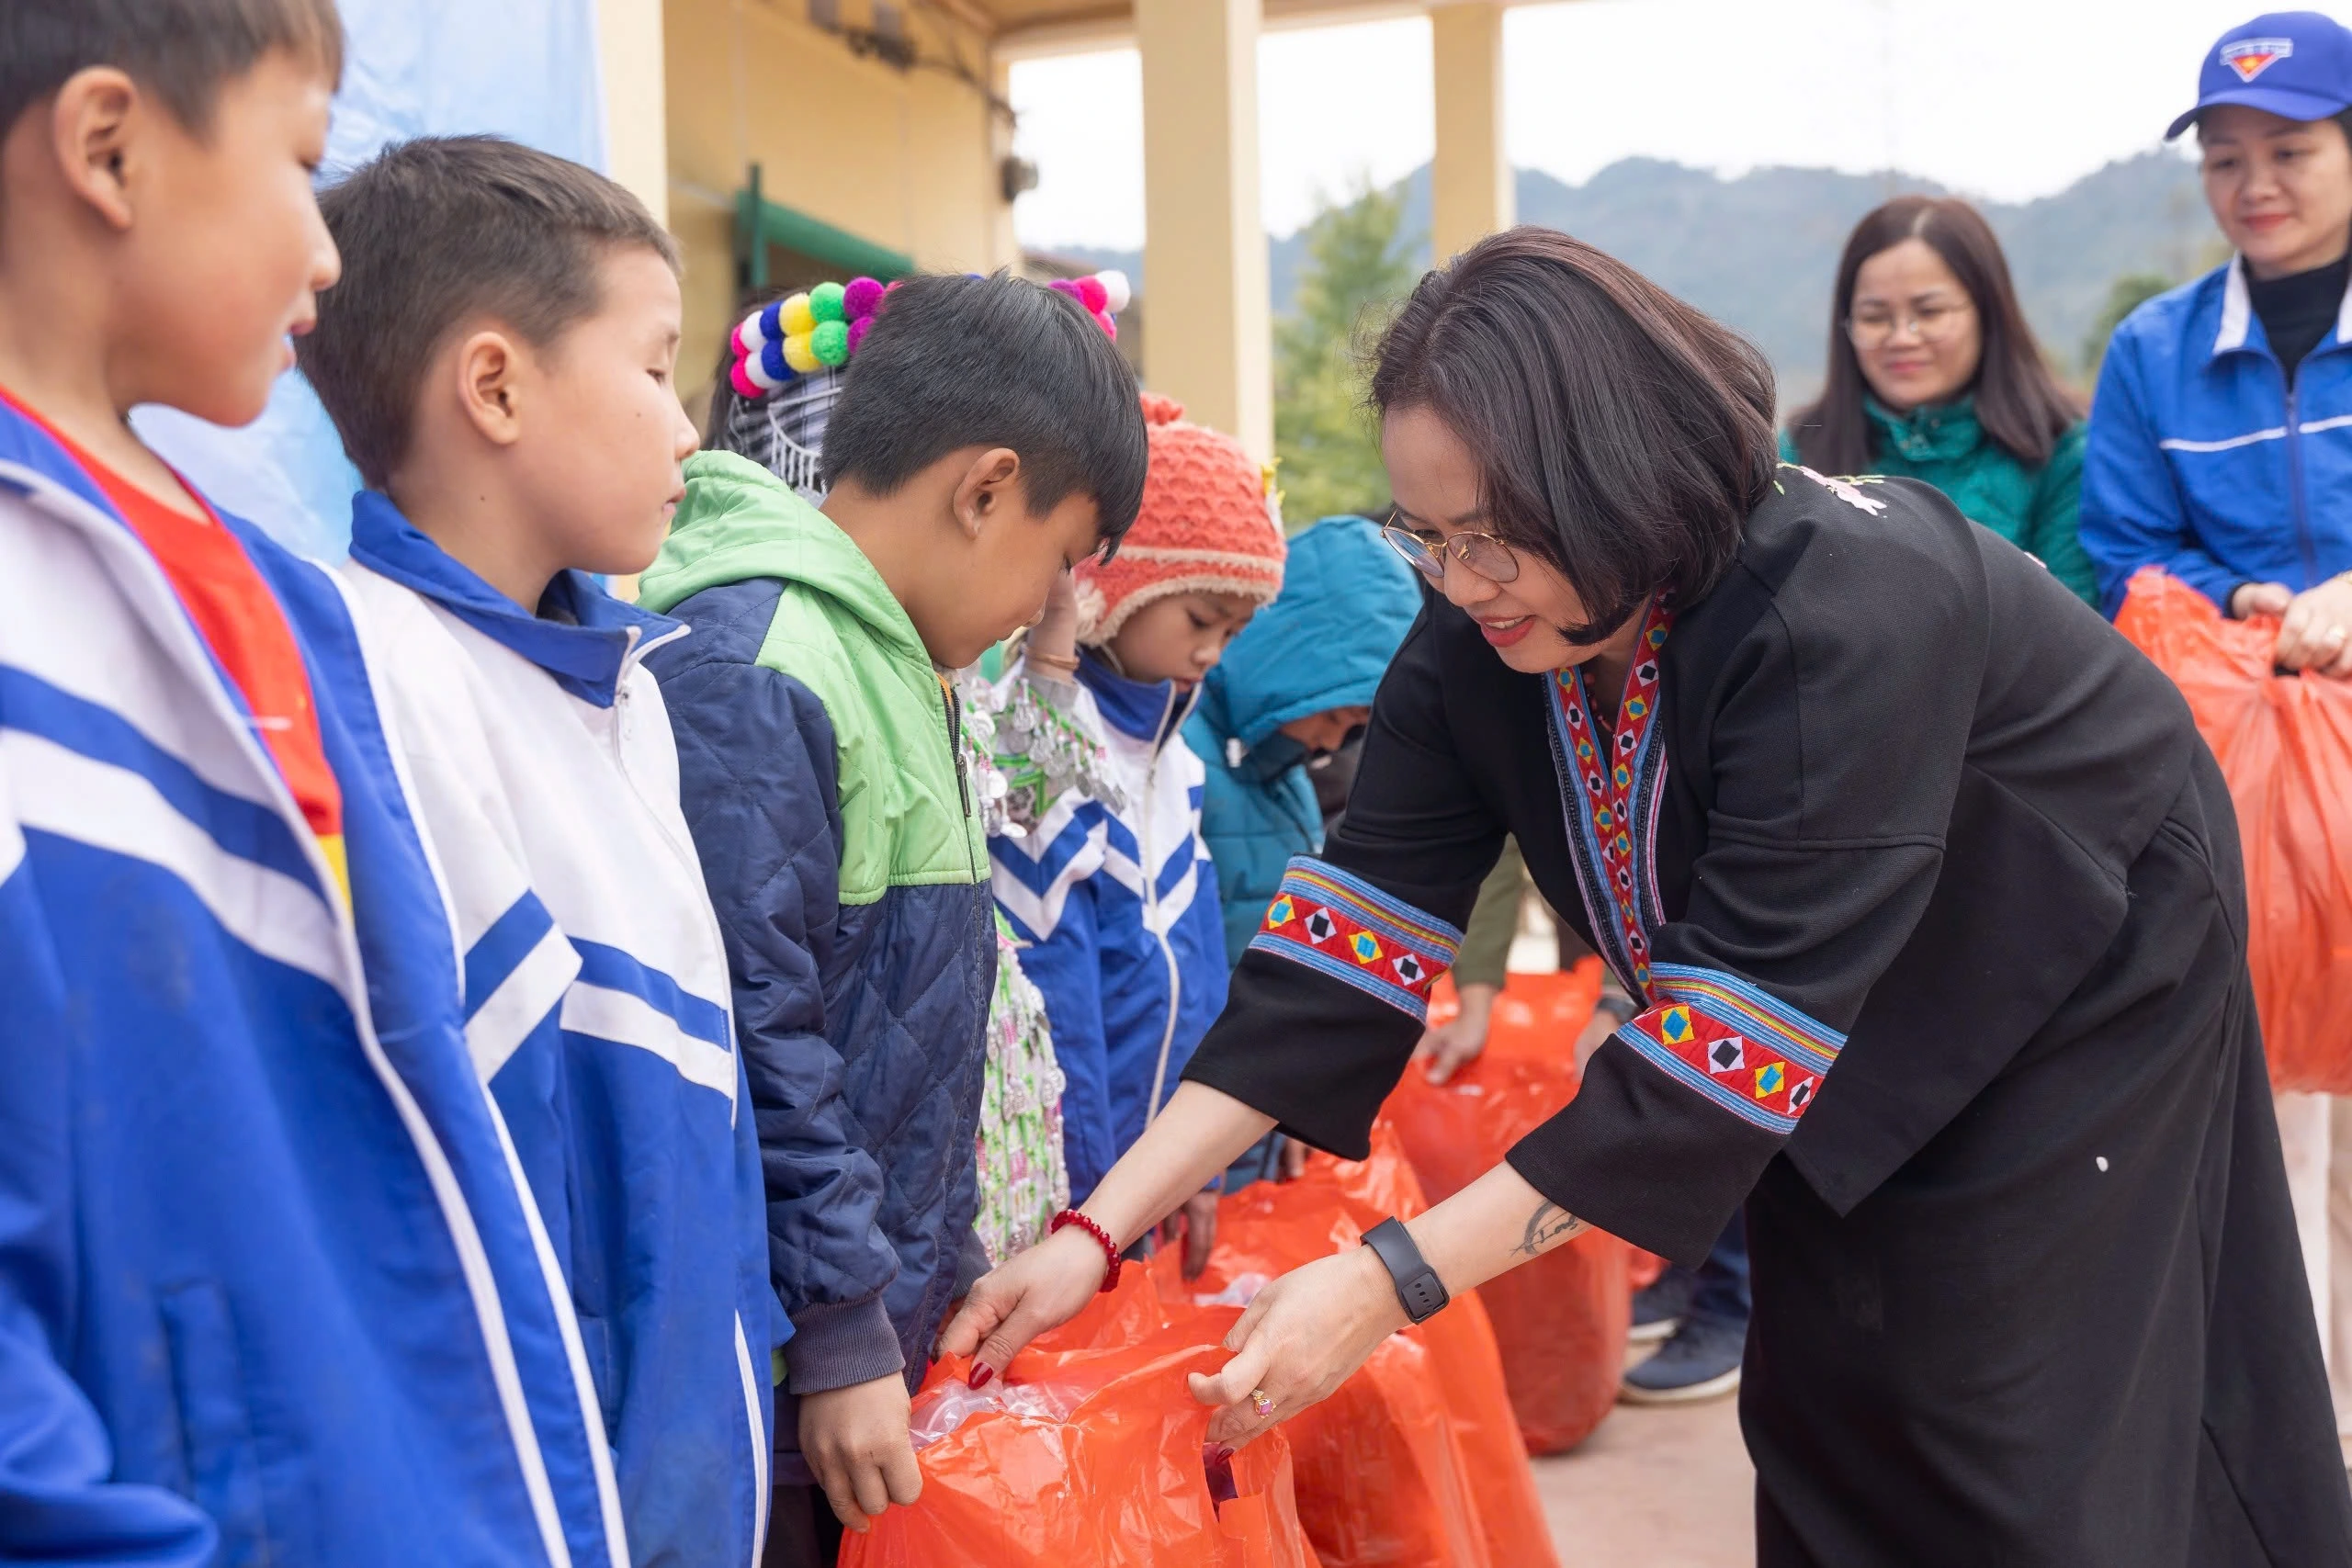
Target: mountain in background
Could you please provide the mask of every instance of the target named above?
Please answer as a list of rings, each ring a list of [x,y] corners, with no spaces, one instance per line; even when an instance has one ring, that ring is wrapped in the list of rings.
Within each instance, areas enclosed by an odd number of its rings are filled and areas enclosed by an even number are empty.
[[[1762,168],[1732,179],[1664,161],[1635,157],[1612,164],[1577,186],[1538,171],[1518,172],[1517,198],[1520,220],[1557,228],[1606,250],[1687,300],[1749,335],[1772,358],[1790,404],[1807,400],[1819,384],[1837,256],[1856,220],[1889,196],[1910,192],[1950,193],[1933,183],[1898,175],[1857,175],[1819,169]],[[2173,152],[2153,152],[2109,164],[2055,195],[2025,203],[1979,203],[2004,244],[2027,313],[2052,361],[2071,375],[2114,281],[2133,273],[2184,278],[2211,263],[2218,244],[2193,165]],[[1296,233],[1269,243],[1273,309],[1288,312],[1306,248]],[[1405,231],[1426,237],[1429,223],[1429,170],[1425,164],[1406,179]],[[1054,254],[1126,270],[1143,287],[1139,252],[1057,246]],[[1426,238],[1416,245],[1417,265],[1428,265]]]

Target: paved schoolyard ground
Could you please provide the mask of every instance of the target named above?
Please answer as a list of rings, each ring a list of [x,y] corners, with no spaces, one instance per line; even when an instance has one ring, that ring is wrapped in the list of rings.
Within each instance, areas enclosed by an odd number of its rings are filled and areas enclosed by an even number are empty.
[[[1728,1398],[1681,1407],[1616,1407],[1597,1431],[1572,1453],[1532,1462],[1563,1568],[1749,1568],[1753,1562],[1752,1471],[1736,1427],[1736,1399]]]

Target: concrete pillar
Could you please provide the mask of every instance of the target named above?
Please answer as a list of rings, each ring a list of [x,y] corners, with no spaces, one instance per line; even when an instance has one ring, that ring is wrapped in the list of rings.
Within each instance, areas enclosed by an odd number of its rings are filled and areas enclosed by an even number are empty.
[[[1002,172],[1005,161],[1013,155],[1013,127],[989,105],[982,108],[989,128],[986,165],[981,174],[989,204],[987,226],[987,270],[1019,267],[1022,251],[1016,235],[1014,202],[1004,196]],[[991,51],[987,78],[998,102],[1011,101],[1010,62]]]
[[[1135,0],[1134,17],[1142,76],[1147,228],[1143,282],[1152,324],[1149,366],[1152,388],[1184,403],[1190,418],[1229,433],[1261,460],[1272,457],[1270,308],[1266,243],[1261,218],[1256,58],[1261,22],[1260,0]]]
[[[1436,6],[1431,12],[1435,136],[1432,178],[1431,254],[1440,265],[1483,237],[1516,222],[1513,179],[1505,145],[1502,49],[1504,6],[1486,0]]]
[[[607,174],[640,199],[659,222],[668,223],[668,169],[662,0],[596,0],[599,59],[605,107]]]

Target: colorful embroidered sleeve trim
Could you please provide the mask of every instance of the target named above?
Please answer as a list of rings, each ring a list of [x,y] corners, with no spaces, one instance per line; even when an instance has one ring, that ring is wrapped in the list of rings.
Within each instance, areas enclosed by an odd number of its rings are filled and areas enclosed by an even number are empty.
[[[1845,1036],[1727,972],[1660,963],[1653,969],[1657,991],[1667,999],[1630,1021],[1619,1032],[1620,1037],[1670,1077],[1753,1124],[1784,1136],[1793,1132],[1845,1042]]]
[[[1426,1018],[1428,994],[1438,976],[1453,965],[1462,932],[1378,890],[1371,885],[1309,857],[1294,858],[1251,947],[1301,964],[1344,982],[1421,1021]]]

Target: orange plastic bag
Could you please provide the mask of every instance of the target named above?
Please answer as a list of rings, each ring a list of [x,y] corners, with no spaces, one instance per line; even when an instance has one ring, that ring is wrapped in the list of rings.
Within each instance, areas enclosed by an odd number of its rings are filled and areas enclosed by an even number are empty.
[[[1208,1411],[1190,1396],[1185,1374],[1215,1371],[1227,1357],[1216,1345],[1238,1314],[1229,1310],[1188,1310],[1130,1344],[1106,1348],[1026,1349],[983,1392],[966,1387],[969,1360],[956,1357],[938,1362],[914,1403],[912,1425],[924,1486],[918,1504],[888,1509],[865,1534],[848,1536],[840,1561],[843,1568],[1319,1568],[1298,1516],[1286,1433],[1251,1443],[1213,1472],[1204,1453]],[[1139,1280],[1130,1298],[1151,1301],[1148,1284]]]
[[[1391,1337],[1330,1399],[1285,1423],[1296,1460],[1299,1513],[1327,1568],[1554,1568],[1557,1560],[1503,1381],[1502,1363],[1482,1303],[1472,1293],[1426,1323]],[[1358,1244],[1363,1230],[1392,1214],[1409,1219],[1427,1206],[1391,1127],[1374,1126],[1370,1158],[1342,1163],[1318,1155],[1295,1182],[1256,1184],[1220,1202],[1218,1240],[1205,1274],[1188,1284],[1181,1280],[1173,1252],[1154,1259],[1152,1274],[1163,1300],[1244,1306],[1265,1283],[1295,1267]]]
[[[1512,1145],[1566,1104],[1577,1089],[1573,1043],[1591,1015],[1601,985],[1599,960],[1588,959],[1573,970],[1552,975],[1512,975],[1494,1007],[1486,1050],[1442,1086],[1431,1085],[1419,1070],[1408,1070],[1384,1109],[1432,1201],[1452,1195],[1500,1161]],[[1480,1286],[1524,1446],[1534,1454],[1573,1448],[1596,1427],[1614,1405],[1630,1325],[1630,1247],[1618,1237],[1589,1229],[1539,1258]]]
[[[2272,1082],[2279,1089],[2352,1093],[2352,682],[2311,673],[2275,675],[2271,660],[2279,625],[2274,616],[2227,621],[2204,595],[2153,567],[2133,576],[2117,626],[2179,685],[2227,780],[2238,818],[2247,887],[2249,960]]]

